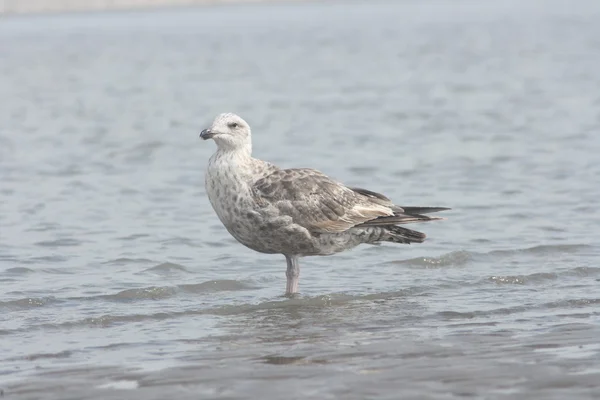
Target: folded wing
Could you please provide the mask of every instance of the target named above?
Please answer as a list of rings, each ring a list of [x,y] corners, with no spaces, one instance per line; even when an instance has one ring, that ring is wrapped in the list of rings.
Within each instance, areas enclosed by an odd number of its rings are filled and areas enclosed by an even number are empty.
[[[318,171],[311,169],[287,169],[276,171],[256,182],[253,187],[256,197],[266,205],[272,206],[278,209],[281,214],[291,216],[294,222],[314,232],[339,233],[366,222],[374,220],[380,217],[395,216],[392,203],[372,199],[357,192],[335,181]]]

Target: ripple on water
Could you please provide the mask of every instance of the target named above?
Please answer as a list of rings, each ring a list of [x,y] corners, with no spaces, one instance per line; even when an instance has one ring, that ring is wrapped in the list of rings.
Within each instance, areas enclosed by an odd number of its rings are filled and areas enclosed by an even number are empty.
[[[143,238],[149,237],[152,235],[146,234],[133,234],[124,237],[120,237],[116,240],[127,241],[132,241]]]
[[[488,280],[497,284],[514,284],[518,285],[531,284],[536,284],[573,277],[591,277],[600,275],[600,267],[575,267],[560,272],[548,273],[543,272],[524,275],[492,276]]]
[[[195,248],[204,246],[202,245],[204,244],[200,241],[195,239],[191,239],[182,237],[174,237],[169,239],[161,240],[159,243],[163,246],[184,246],[191,247]]]
[[[492,316],[499,315],[503,316],[516,314],[524,312],[541,311],[554,309],[577,310],[582,308],[586,308],[600,304],[600,298],[583,298],[579,299],[569,299],[532,305],[521,305],[510,307],[502,307],[489,310],[480,310],[469,312],[460,312],[449,310],[438,312],[437,315],[445,319],[471,319],[477,317],[482,317],[486,318]],[[579,314],[588,316],[593,315],[590,313],[579,313]]]
[[[587,0],[594,8],[539,6],[502,3],[501,8],[469,7],[468,13],[422,2],[386,2],[393,6],[354,5],[244,9],[246,30],[214,22],[231,10],[203,9],[160,13],[158,25],[148,13],[128,13],[122,18],[95,16],[83,39],[69,33],[90,22],[87,16],[36,18],[35,32],[15,19],[1,29],[15,39],[2,42],[9,50],[1,65],[15,102],[7,103],[6,134],[0,134],[1,199],[0,254],[0,288],[0,380],[17,377],[20,384],[1,384],[7,398],[43,398],[180,397],[277,398],[319,394],[321,398],[467,397],[570,397],[579,400],[597,391],[600,375],[571,376],[598,367],[600,247],[568,243],[592,243],[597,222],[598,164],[597,72],[598,0]],[[294,167],[314,166],[357,186],[375,184],[390,197],[463,209],[448,213],[449,222],[429,227],[433,240],[422,246],[363,248],[333,257],[306,260],[301,283],[303,295],[281,297],[282,258],[249,252],[230,237],[207,202],[202,171],[215,143],[196,147],[198,122],[191,123],[197,108],[211,109],[215,93],[224,104],[250,109],[264,158]],[[243,81],[252,87],[261,83],[255,65],[230,63],[227,42],[240,34],[239,53],[253,53],[261,41],[259,58],[276,60],[259,64],[270,83],[246,108],[233,90]],[[190,76],[198,83],[210,75],[222,84],[205,84],[205,96],[194,98],[188,79],[168,80],[168,76]],[[197,56],[190,46],[216,54],[198,74]],[[295,22],[313,16],[329,22],[316,30]],[[295,65],[310,87],[294,84],[286,71]],[[162,56],[144,64],[144,72],[131,74],[148,53]],[[403,24],[392,24],[398,14],[419,15]],[[541,74],[530,82],[532,53]],[[68,70],[75,80],[45,79]],[[284,46],[300,34],[307,46]],[[589,322],[589,328],[572,332],[577,322]],[[574,363],[556,361],[556,357],[585,360]],[[212,31],[215,40],[194,40]],[[304,156],[287,151],[301,144]],[[185,132],[183,136],[163,134],[166,129]],[[333,120],[332,134],[319,132]],[[138,100],[160,98],[168,90],[165,102]],[[135,104],[121,113],[113,106]],[[511,83],[530,80],[527,88]],[[449,62],[429,62],[440,55]],[[138,388],[124,397],[121,389]],[[579,59],[575,73],[569,60]],[[110,50],[97,59],[98,48]],[[568,144],[555,153],[556,142]],[[45,66],[41,72],[32,57]],[[301,138],[293,127],[303,127]]]
[[[211,293],[222,291],[236,291],[256,289],[256,287],[247,283],[233,280],[215,280],[194,284],[183,284],[172,287],[171,286],[159,287],[155,286],[142,288],[129,289],[121,291],[115,294],[108,295],[104,295],[82,298],[82,300],[89,300],[102,299],[112,301],[119,301],[157,300],[177,296],[180,292],[200,294]]]
[[[203,242],[209,247],[213,247],[217,248],[226,247],[230,245],[231,244],[227,241],[219,242],[212,241],[208,242]],[[219,229],[222,229],[220,226]]]
[[[118,258],[111,260],[103,262],[103,264],[108,265],[117,265],[122,266],[120,265],[137,264],[142,264],[151,263],[154,261],[149,259],[143,258],[134,258],[120,257],[122,258]]]
[[[590,245],[580,244],[568,244],[564,245],[544,245],[521,249],[494,250],[487,253],[479,253],[465,250],[455,251],[436,257],[420,257],[404,260],[392,261],[391,264],[404,264],[419,267],[434,268],[453,266],[462,266],[466,265],[474,259],[483,260],[489,259],[491,261],[500,257],[511,256],[517,254],[527,254],[538,255],[574,253],[590,248]]]
[[[175,295],[177,291],[176,288],[170,287],[149,287],[145,288],[140,288],[123,290],[115,294],[110,295],[98,296],[106,300],[119,301],[153,300],[157,300],[171,297]]]
[[[166,262],[146,269],[141,272],[147,272],[159,274],[170,274],[182,272],[189,273],[190,271],[186,269],[183,265],[178,264],[169,262]]]
[[[47,262],[56,263],[64,262],[68,260],[68,257],[60,255],[48,255],[50,256],[45,256],[33,257],[28,260],[27,261],[31,263],[43,263]]]
[[[242,315],[271,310],[286,310],[290,311],[328,308],[334,306],[341,306],[358,301],[376,302],[406,297],[417,293],[418,289],[405,290],[364,295],[356,295],[336,294],[307,297],[284,298],[280,300],[265,301],[258,304],[229,304],[205,308],[166,312],[118,315],[109,314],[58,323],[48,323],[36,324],[10,331],[5,331],[8,333],[25,330],[30,331],[36,329],[66,329],[84,327],[106,327],[123,323],[133,323],[145,321],[157,321],[203,315],[223,316],[228,315]],[[112,295],[104,295],[82,298],[70,298],[62,300],[54,298],[44,299],[23,299],[10,302],[13,306],[27,308],[43,306],[52,302],[56,303],[66,300],[77,300],[81,301],[100,300],[118,301],[155,300],[175,295],[178,289],[170,287],[159,288],[151,287],[147,288],[126,290]],[[232,286],[237,290],[246,290],[247,286],[240,287],[237,283],[217,282],[216,286],[224,290]],[[208,290],[201,293],[210,293],[214,292],[213,282],[206,282]],[[12,305],[0,303],[0,309],[5,305]]]
[[[533,283],[540,283],[546,281],[552,280],[556,280],[559,275],[555,273],[537,273],[528,275],[504,276],[493,276],[489,278],[489,281],[499,284],[520,285],[528,284]]]
[[[17,275],[25,275],[33,273],[35,273],[35,271],[29,268],[23,267],[11,267],[13,268],[9,268],[4,271],[6,274]]]
[[[71,275],[76,274],[76,272],[71,270],[62,269],[56,268],[45,268],[41,270],[42,272],[52,274],[67,275]]]
[[[37,308],[42,307],[48,305],[55,304],[62,301],[54,297],[33,298],[28,297],[19,299],[4,301],[0,301],[0,310],[13,311],[23,310]]]
[[[24,267],[13,267],[5,270],[4,273],[10,275],[16,276],[23,275],[27,275],[41,272],[51,274],[58,274],[65,275],[74,274],[75,272],[64,269],[54,268],[44,268],[36,270]],[[32,264],[34,263],[29,263]]]
[[[178,285],[178,288],[186,292],[195,293],[205,293],[223,291],[234,291],[256,289],[257,287],[247,283],[234,280],[215,280],[213,281],[204,282],[196,284],[188,284]]]
[[[455,251],[436,257],[419,257],[406,260],[392,261],[393,264],[404,264],[419,267],[432,268],[436,268],[454,266],[464,266],[472,259],[475,253],[464,251]]]
[[[35,245],[45,247],[68,247],[81,245],[83,242],[79,240],[75,239],[67,238],[63,238],[61,239],[53,240],[36,242]]]
[[[32,227],[27,229],[27,231],[40,232],[50,231],[54,230],[58,230],[62,227],[60,224],[56,223],[39,223]]]
[[[582,250],[590,248],[590,246],[585,244],[559,244],[557,245],[541,245],[528,248],[521,249],[499,250],[491,251],[488,255],[511,255],[517,253],[521,253],[538,254],[542,255],[546,254],[569,253],[576,253]]]
[[[174,286],[167,286],[161,287],[155,286],[122,290],[114,294],[106,294],[82,297],[67,297],[63,298],[51,297],[26,297],[18,299],[4,301],[0,301],[0,310],[13,311],[25,310],[42,307],[68,301],[92,301],[131,302],[152,300],[155,301],[175,297],[181,293],[206,294],[224,291],[240,291],[257,289],[257,287],[248,283],[231,280],[213,280],[195,284],[185,284]]]
[[[71,357],[72,353],[71,351],[63,351],[55,353],[38,353],[30,354],[25,356],[10,358],[4,361],[13,361],[20,360],[33,361],[41,359],[58,359],[67,358]]]

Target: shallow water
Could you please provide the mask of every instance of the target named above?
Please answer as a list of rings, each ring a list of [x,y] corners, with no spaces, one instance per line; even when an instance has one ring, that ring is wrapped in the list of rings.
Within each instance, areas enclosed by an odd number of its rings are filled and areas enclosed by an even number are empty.
[[[138,12],[12,17],[0,20],[0,85],[4,94],[0,123],[0,387],[9,399],[214,398],[419,399],[464,397],[585,399],[600,395],[600,277],[597,204],[600,193],[600,2],[569,2],[389,2],[231,6]],[[257,254],[236,243],[220,225],[203,191],[203,170],[215,144],[198,140],[198,132],[222,111],[237,111],[253,126],[255,155],[286,167],[313,166],[348,184],[382,192],[401,204],[451,206],[447,221],[417,226],[430,237],[423,245],[365,246],[333,257],[302,259],[301,296],[285,299],[284,257]]]

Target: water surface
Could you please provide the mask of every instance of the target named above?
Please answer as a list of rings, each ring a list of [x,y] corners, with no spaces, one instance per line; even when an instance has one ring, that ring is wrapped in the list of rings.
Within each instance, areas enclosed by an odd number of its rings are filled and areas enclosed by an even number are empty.
[[[465,397],[586,399],[600,394],[600,274],[598,237],[600,184],[600,4],[591,1],[570,2],[385,2],[227,6],[136,12],[9,17],[0,20],[0,82],[3,94],[0,135],[0,385],[9,399],[212,398],[419,399]],[[221,226],[203,191],[203,170],[215,146],[197,137],[218,112],[239,112],[253,127],[255,155],[287,167],[314,167],[348,184],[382,192],[401,204],[449,206],[448,220],[419,226],[430,238],[421,246],[365,246],[334,257],[302,259],[301,296],[285,299],[284,257],[258,254],[236,243]]]

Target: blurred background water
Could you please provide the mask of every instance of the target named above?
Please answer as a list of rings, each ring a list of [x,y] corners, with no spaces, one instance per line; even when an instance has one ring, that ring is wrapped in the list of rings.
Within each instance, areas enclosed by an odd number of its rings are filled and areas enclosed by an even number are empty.
[[[478,397],[584,399],[600,395],[600,246],[596,242],[600,220],[600,3],[593,1],[510,1],[502,2],[433,1],[343,2],[213,6],[145,11],[16,16],[0,19],[0,299],[0,387],[10,399],[129,398],[254,398],[377,399]],[[430,237],[423,245],[363,247],[333,257],[304,259],[299,298],[285,299],[285,258],[255,253],[236,243],[221,226],[204,193],[204,168],[216,146],[197,137],[218,112],[237,112],[253,126],[254,155],[286,167],[314,167],[346,183],[384,193],[400,204],[450,206],[446,221],[418,226]]]

